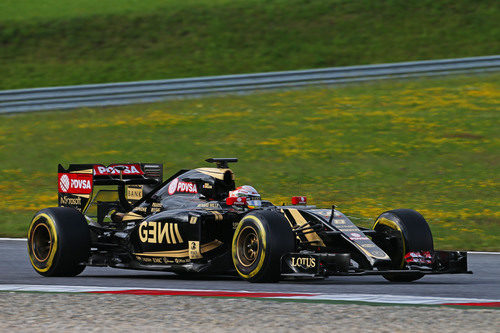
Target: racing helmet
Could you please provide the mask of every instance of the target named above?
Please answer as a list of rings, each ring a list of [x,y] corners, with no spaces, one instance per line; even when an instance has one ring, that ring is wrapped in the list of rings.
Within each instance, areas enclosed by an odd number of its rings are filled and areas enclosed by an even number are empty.
[[[248,207],[252,209],[261,207],[261,197],[259,193],[257,192],[255,188],[249,185],[238,186],[235,190],[229,192],[229,197],[246,197],[246,202]]]

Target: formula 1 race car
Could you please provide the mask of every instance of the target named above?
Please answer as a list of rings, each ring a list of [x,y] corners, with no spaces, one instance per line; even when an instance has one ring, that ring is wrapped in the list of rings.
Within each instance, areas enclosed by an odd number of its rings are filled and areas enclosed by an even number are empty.
[[[378,274],[391,281],[411,281],[419,279],[426,274],[467,273],[467,252],[434,250],[432,234],[426,221],[418,212],[407,209],[398,209],[381,213],[371,229],[355,226],[348,217],[336,209],[321,209],[307,205],[307,197],[292,197],[292,205],[276,206],[262,199],[252,186],[236,187],[232,170],[228,168],[228,163],[237,162],[237,158],[210,158],[206,162],[215,163],[216,167],[181,170],[164,181],[162,164],[140,163],[116,164],[107,166],[92,164],[71,164],[67,170],[59,165],[58,181],[59,207],[43,209],[37,212],[30,224],[28,232],[28,251],[32,266],[40,274],[46,276],[77,276],[87,266],[108,266],[118,268],[169,271],[180,274],[197,273],[234,273],[251,282],[274,282],[284,278],[318,278],[336,275],[344,276]]]

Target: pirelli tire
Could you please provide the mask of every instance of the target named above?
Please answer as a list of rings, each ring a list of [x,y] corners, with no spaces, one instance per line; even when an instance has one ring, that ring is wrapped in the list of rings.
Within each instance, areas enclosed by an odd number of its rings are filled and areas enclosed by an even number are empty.
[[[75,276],[81,273],[85,268],[84,264],[87,260],[89,256],[90,246],[90,234],[87,222],[82,214],[73,208],[59,207],[43,209],[36,213],[31,222],[28,231],[28,252],[31,263],[36,272],[44,276]]]
[[[416,211],[409,209],[398,209],[385,212],[380,215],[374,223],[373,228],[377,233],[372,240],[388,254],[392,262],[393,269],[404,269],[406,265],[405,256],[408,252],[415,251],[433,251],[433,240],[430,228],[424,217]],[[393,273],[383,274],[383,277],[392,282],[410,282],[422,278],[425,274],[416,272],[417,273]]]
[[[232,256],[234,265],[239,275],[244,279],[251,282],[277,282],[280,278],[280,269],[281,257],[286,253],[295,251],[295,237],[288,222],[284,216],[276,211],[264,210],[258,210],[250,213],[243,217],[239,223],[233,237],[232,246]]]

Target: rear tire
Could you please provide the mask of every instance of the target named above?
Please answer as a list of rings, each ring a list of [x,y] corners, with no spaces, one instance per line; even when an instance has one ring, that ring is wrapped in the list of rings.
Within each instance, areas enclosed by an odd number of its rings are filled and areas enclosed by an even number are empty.
[[[414,210],[406,209],[397,209],[385,212],[379,216],[373,226],[373,229],[378,232],[373,238],[374,243],[384,250],[389,256],[392,262],[392,269],[404,269],[406,265],[404,258],[407,253],[413,251],[433,251],[433,240],[431,231],[428,224],[422,215]],[[423,277],[424,273],[404,273],[402,274],[394,273],[383,274],[383,277],[392,282],[409,282],[417,280]]]
[[[90,235],[88,225],[83,215],[73,208],[59,207],[43,209],[36,213],[30,224],[28,231],[28,252],[31,263],[36,272],[44,276],[75,276],[81,273],[85,268],[84,264],[87,260],[89,256],[90,246]]]
[[[233,263],[239,275],[244,279],[251,282],[277,282],[280,278],[281,257],[286,253],[293,252],[295,248],[295,236],[288,222],[284,216],[278,212],[266,210],[252,212],[243,217],[239,223],[233,237],[232,248]]]

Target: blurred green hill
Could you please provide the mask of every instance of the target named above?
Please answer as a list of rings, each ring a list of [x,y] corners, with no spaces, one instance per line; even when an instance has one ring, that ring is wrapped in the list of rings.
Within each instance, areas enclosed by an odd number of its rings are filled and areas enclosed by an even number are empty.
[[[3,0],[0,4],[0,89],[156,79],[324,67],[498,54],[500,50],[499,35],[500,2],[493,0],[417,1],[395,0],[380,1],[358,0],[353,1],[333,0],[312,1],[308,0],[171,0],[167,2],[148,0],[139,1],[57,0],[34,1],[28,0]]]

